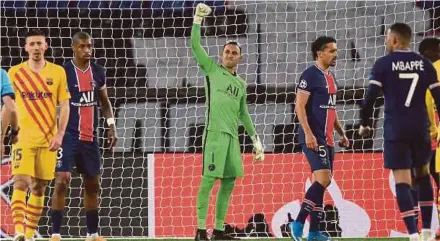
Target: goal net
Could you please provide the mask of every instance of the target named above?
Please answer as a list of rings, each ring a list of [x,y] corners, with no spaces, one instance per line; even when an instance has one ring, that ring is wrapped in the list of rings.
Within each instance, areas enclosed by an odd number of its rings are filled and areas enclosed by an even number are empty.
[[[359,123],[359,104],[363,97],[369,72],[374,61],[385,54],[384,34],[387,27],[394,22],[406,22],[421,36],[415,33],[412,46],[415,51],[425,32],[431,28],[429,10],[418,8],[413,1],[215,1],[204,1],[214,9],[212,16],[205,20],[202,30],[202,44],[210,56],[217,61],[223,45],[227,40],[239,40],[244,56],[237,72],[247,81],[248,107],[266,152],[265,162],[257,165],[252,162],[252,143],[241,126],[240,139],[246,176],[237,180],[226,219],[226,231],[241,237],[286,237],[288,233],[288,216],[296,218],[304,193],[311,184],[311,172],[298,144],[298,122],[294,112],[295,86],[302,71],[314,63],[310,52],[311,42],[321,35],[336,37],[339,57],[335,71],[338,85],[337,111],[352,145],[346,151],[336,147],[334,179],[325,197],[325,213],[320,229],[332,236],[353,237],[385,237],[406,235],[396,202],[392,175],[383,169],[382,153],[383,143],[382,133],[383,103],[377,103],[375,114],[375,130],[374,137],[363,139],[356,134]],[[102,190],[100,204],[100,234],[107,237],[192,237],[196,229],[196,197],[201,178],[202,158],[202,136],[205,119],[205,94],[203,86],[203,74],[197,65],[190,49],[189,38],[194,8],[198,1],[1,1],[1,66],[6,69],[25,60],[27,54],[23,51],[24,33],[28,28],[37,27],[46,30],[50,47],[46,54],[48,60],[62,65],[72,57],[71,38],[75,32],[82,30],[90,33],[94,40],[94,60],[106,68],[108,93],[115,110],[118,139],[114,152],[109,151],[104,144],[105,128],[100,128],[99,137],[102,144]],[[66,237],[85,237],[86,231],[82,196],[84,192],[81,178],[75,173],[72,179],[61,233]],[[9,162],[6,157],[2,162],[0,177],[1,210],[0,225],[2,238],[13,235],[10,201],[13,186]],[[46,206],[37,235],[45,237],[51,234],[50,198],[46,198]],[[208,217],[208,228],[212,231],[213,225],[216,188],[212,192]],[[439,226],[434,214],[433,229]],[[51,197],[53,189],[53,183],[46,195]]]

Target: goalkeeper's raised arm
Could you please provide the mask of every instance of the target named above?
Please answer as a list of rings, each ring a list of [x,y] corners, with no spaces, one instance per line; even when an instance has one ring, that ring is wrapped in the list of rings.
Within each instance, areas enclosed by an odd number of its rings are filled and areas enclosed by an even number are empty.
[[[213,234],[210,240],[229,240],[236,239],[224,233],[224,221],[228,209],[229,199],[235,184],[235,178],[244,176],[238,133],[239,122],[242,121],[249,135],[251,136],[256,154],[254,159],[260,161],[264,160],[264,152],[261,142],[257,136],[246,105],[246,82],[236,74],[237,67],[242,58],[241,47],[237,41],[226,42],[220,55],[222,61],[221,65],[216,64],[207,54],[200,44],[200,25],[204,18],[211,13],[210,7],[204,4],[197,4],[191,36],[191,47],[197,61],[206,76],[205,80],[206,110],[203,150],[203,176],[197,199],[197,206],[198,228],[195,240],[208,240],[206,229],[206,220],[209,196],[216,179],[222,180],[216,205],[216,218]]]
[[[210,7],[204,4],[198,4],[196,8],[196,12],[194,18],[191,34],[191,47],[194,55],[198,63],[206,74],[215,66],[215,62],[208,56],[206,52],[201,45],[200,41],[201,37],[201,31],[200,31],[202,20],[203,22],[204,17],[208,16],[212,11]]]

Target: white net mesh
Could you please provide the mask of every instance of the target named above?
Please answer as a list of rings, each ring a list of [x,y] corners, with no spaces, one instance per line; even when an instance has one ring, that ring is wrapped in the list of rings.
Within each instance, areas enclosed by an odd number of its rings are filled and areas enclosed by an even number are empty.
[[[431,28],[428,11],[416,7],[414,2],[382,1],[303,1],[271,2],[249,1],[204,1],[214,7],[214,14],[204,22],[202,42],[209,55],[216,59],[226,40],[237,39],[243,46],[244,58],[238,72],[248,83],[248,104],[250,112],[268,155],[264,164],[253,165],[248,154],[244,157],[246,177],[237,182],[226,221],[241,236],[287,235],[285,224],[288,212],[295,218],[304,192],[310,183],[311,175],[306,161],[300,152],[296,132],[298,126],[293,109],[295,83],[303,70],[314,62],[310,53],[311,42],[319,35],[330,35],[337,39],[339,58],[335,71],[339,88],[337,111],[353,146],[347,151],[337,150],[335,165],[335,179],[326,198],[326,220],[320,227],[332,235],[348,237],[379,236],[398,236],[405,231],[394,198],[389,172],[382,170],[382,108],[379,103],[375,116],[378,129],[373,139],[362,140],[353,132],[357,128],[359,104],[362,99],[368,73],[375,60],[385,54],[384,28],[397,21],[408,23],[415,32],[425,32]],[[94,55],[96,62],[106,67],[109,93],[116,115],[119,140],[114,153],[103,149],[103,162],[100,231],[103,236],[179,236],[192,236],[196,228],[195,198],[200,180],[202,135],[205,118],[203,75],[196,63],[189,46],[189,37],[195,1],[147,1],[143,2],[119,1],[51,1],[25,2],[1,1],[1,65],[6,69],[25,60],[27,55],[22,51],[24,31],[32,27],[39,27],[47,32],[50,48],[46,55],[48,60],[61,64],[72,57],[71,36],[79,30],[88,31],[94,39]],[[75,173],[71,186],[61,235],[74,237],[86,235],[82,201],[83,190],[80,178]],[[9,164],[4,162],[0,176],[2,181],[1,236],[11,235],[13,230],[8,203],[12,193]],[[50,210],[46,209],[45,215],[40,222],[39,233],[44,236],[50,234]],[[252,152],[251,142],[242,135],[243,152]],[[424,36],[415,35],[413,43],[416,48]],[[213,208],[209,210],[208,226],[212,227]],[[100,129],[100,137],[104,137],[104,129]]]

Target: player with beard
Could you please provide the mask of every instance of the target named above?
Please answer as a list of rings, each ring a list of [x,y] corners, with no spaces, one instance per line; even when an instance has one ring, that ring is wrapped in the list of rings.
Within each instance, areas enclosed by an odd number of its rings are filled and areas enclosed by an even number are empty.
[[[336,100],[337,86],[334,74],[328,70],[336,64],[337,54],[337,47],[335,38],[325,36],[321,36],[312,43],[312,54],[316,62],[302,73],[297,89],[296,102],[295,108],[300,124],[299,133],[299,137],[303,152],[307,158],[312,170],[314,182],[306,193],[299,213],[296,219],[290,225],[293,240],[302,241],[303,230],[305,221],[309,214],[311,215],[309,235],[306,240],[322,241],[329,238],[318,230],[320,221],[323,217],[323,199],[325,190],[330,184],[332,177],[332,172],[334,156],[334,142],[333,131],[336,130],[340,136],[339,146],[348,147],[349,142],[339,121],[336,111]]]

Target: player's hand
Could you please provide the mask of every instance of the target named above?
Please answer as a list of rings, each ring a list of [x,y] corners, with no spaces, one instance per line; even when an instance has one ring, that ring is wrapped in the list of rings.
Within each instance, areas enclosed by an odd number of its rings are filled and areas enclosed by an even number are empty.
[[[53,152],[58,150],[61,147],[62,143],[62,142],[64,135],[58,132],[57,132],[51,142],[49,148],[49,150]]]
[[[196,9],[193,23],[199,24],[203,21],[204,17],[208,16],[212,11],[212,10],[208,5],[201,3],[199,3],[196,7]]]
[[[349,141],[346,135],[344,133],[344,135],[340,137],[339,144],[340,147],[343,147],[348,148],[350,143],[349,142]]]
[[[18,134],[20,129],[19,126],[17,130],[15,130],[11,127],[9,130],[8,135],[9,142],[10,144],[14,144],[18,142]]]
[[[255,152],[254,158],[254,162],[259,161],[263,161],[264,159],[264,149],[262,144],[258,136],[254,135],[256,136],[252,136],[251,139],[253,143],[253,149]]]
[[[306,135],[305,139],[307,148],[317,151],[318,151],[318,144],[316,139],[314,135],[312,134],[306,134]]]
[[[116,130],[114,125],[113,124],[107,132],[107,142],[109,146],[109,147],[111,151],[116,144],[117,139]]]
[[[365,127],[361,125],[359,129],[358,134],[363,137],[367,137],[370,136],[371,132],[372,131],[370,127],[368,126]]]

